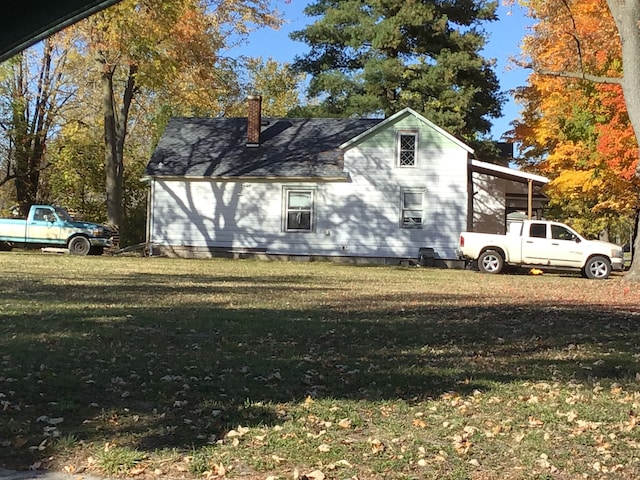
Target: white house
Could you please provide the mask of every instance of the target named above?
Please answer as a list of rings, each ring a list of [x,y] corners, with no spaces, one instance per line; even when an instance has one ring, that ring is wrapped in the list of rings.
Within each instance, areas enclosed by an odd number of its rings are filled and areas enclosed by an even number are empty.
[[[421,250],[437,264],[455,263],[458,238],[461,230],[505,231],[508,209],[538,209],[542,200],[533,193],[548,180],[542,177],[472,159],[473,149],[409,108],[385,119],[261,118],[261,97],[248,97],[248,118],[173,118],[169,122],[144,172],[150,184],[147,242],[153,254],[194,257],[247,254],[307,259],[328,258],[353,261],[388,262],[418,258]]]

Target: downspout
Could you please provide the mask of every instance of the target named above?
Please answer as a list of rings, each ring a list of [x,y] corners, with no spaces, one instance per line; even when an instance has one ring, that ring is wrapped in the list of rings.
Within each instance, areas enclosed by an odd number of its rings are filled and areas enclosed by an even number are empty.
[[[467,225],[466,230],[472,232],[474,225],[474,195],[473,172],[469,161],[468,160],[467,167]]]
[[[145,249],[148,253],[148,256],[153,256],[153,243],[151,235],[152,235],[152,226],[153,222],[152,215],[153,210],[152,207],[152,200],[154,195],[154,191],[155,179],[152,177],[144,180],[149,184],[149,189],[147,195],[147,215],[145,239]]]

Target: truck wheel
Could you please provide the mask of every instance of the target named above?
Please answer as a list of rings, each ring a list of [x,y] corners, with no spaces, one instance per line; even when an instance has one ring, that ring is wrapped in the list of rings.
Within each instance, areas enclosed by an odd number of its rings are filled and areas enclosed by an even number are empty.
[[[486,250],[479,256],[478,261],[478,267],[481,273],[497,274],[501,272],[503,268],[504,264],[504,260],[502,256],[497,251],[491,250]]]
[[[89,241],[86,237],[78,236],[73,238],[69,241],[68,248],[70,254],[75,255],[86,255],[90,252],[91,246]]]
[[[588,259],[583,271],[585,278],[602,280],[608,278],[611,272],[611,265],[609,261],[606,257],[602,256],[594,256]]]
[[[11,251],[12,249],[12,244],[7,242],[0,242],[0,251]]]

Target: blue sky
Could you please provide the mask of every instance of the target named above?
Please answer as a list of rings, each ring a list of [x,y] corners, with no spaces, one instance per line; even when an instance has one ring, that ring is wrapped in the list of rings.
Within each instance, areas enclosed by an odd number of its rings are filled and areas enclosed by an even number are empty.
[[[522,38],[527,32],[526,28],[531,22],[517,5],[511,6],[498,5],[498,20],[487,26],[490,37],[485,52],[486,57],[495,58],[497,62],[496,73],[500,81],[501,89],[506,92],[512,89],[526,84],[527,71],[509,66],[509,58],[519,55],[519,48]],[[283,15],[285,23],[279,30],[261,29],[251,33],[247,44],[229,51],[228,54],[235,56],[240,54],[255,57],[272,58],[281,62],[291,62],[295,55],[304,54],[307,50],[305,43],[292,41],[289,37],[290,32],[303,29],[307,24],[311,23],[313,19],[304,15],[303,10],[309,2],[305,0],[292,0],[288,3],[282,0],[273,0],[273,4]],[[519,108],[513,101],[512,97],[508,94],[508,101],[503,108],[503,118],[495,120],[491,134],[494,139],[499,140],[503,133],[511,128],[509,124],[518,117]]]

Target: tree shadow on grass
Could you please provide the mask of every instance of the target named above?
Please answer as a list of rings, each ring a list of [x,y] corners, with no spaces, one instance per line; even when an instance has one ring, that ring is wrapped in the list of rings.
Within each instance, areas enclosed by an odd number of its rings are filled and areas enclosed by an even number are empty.
[[[213,442],[239,426],[274,425],[289,419],[281,404],[303,401],[307,397],[354,401],[421,401],[453,391],[463,395],[479,390],[488,392],[497,384],[527,381],[626,381],[634,379],[640,334],[635,314],[587,305],[501,303],[479,306],[476,298],[461,294],[417,295],[376,295],[375,299],[350,297],[312,304],[304,301],[333,289],[340,295],[340,285],[317,287],[306,285],[303,276],[258,278],[193,277],[180,291],[180,298],[170,302],[182,277],[133,275],[112,278],[102,285],[66,285],[49,282],[5,283],[0,298],[2,306],[30,302],[32,312],[4,308],[0,325],[3,351],[0,390],[3,408],[0,455],[7,466],[27,465],[40,453],[25,449],[24,438],[33,446],[56,431],[93,443],[115,438],[142,450],[173,448],[186,450]],[[240,307],[250,296],[285,295],[292,301],[274,309]],[[53,418],[64,418],[59,427],[47,422]]]

